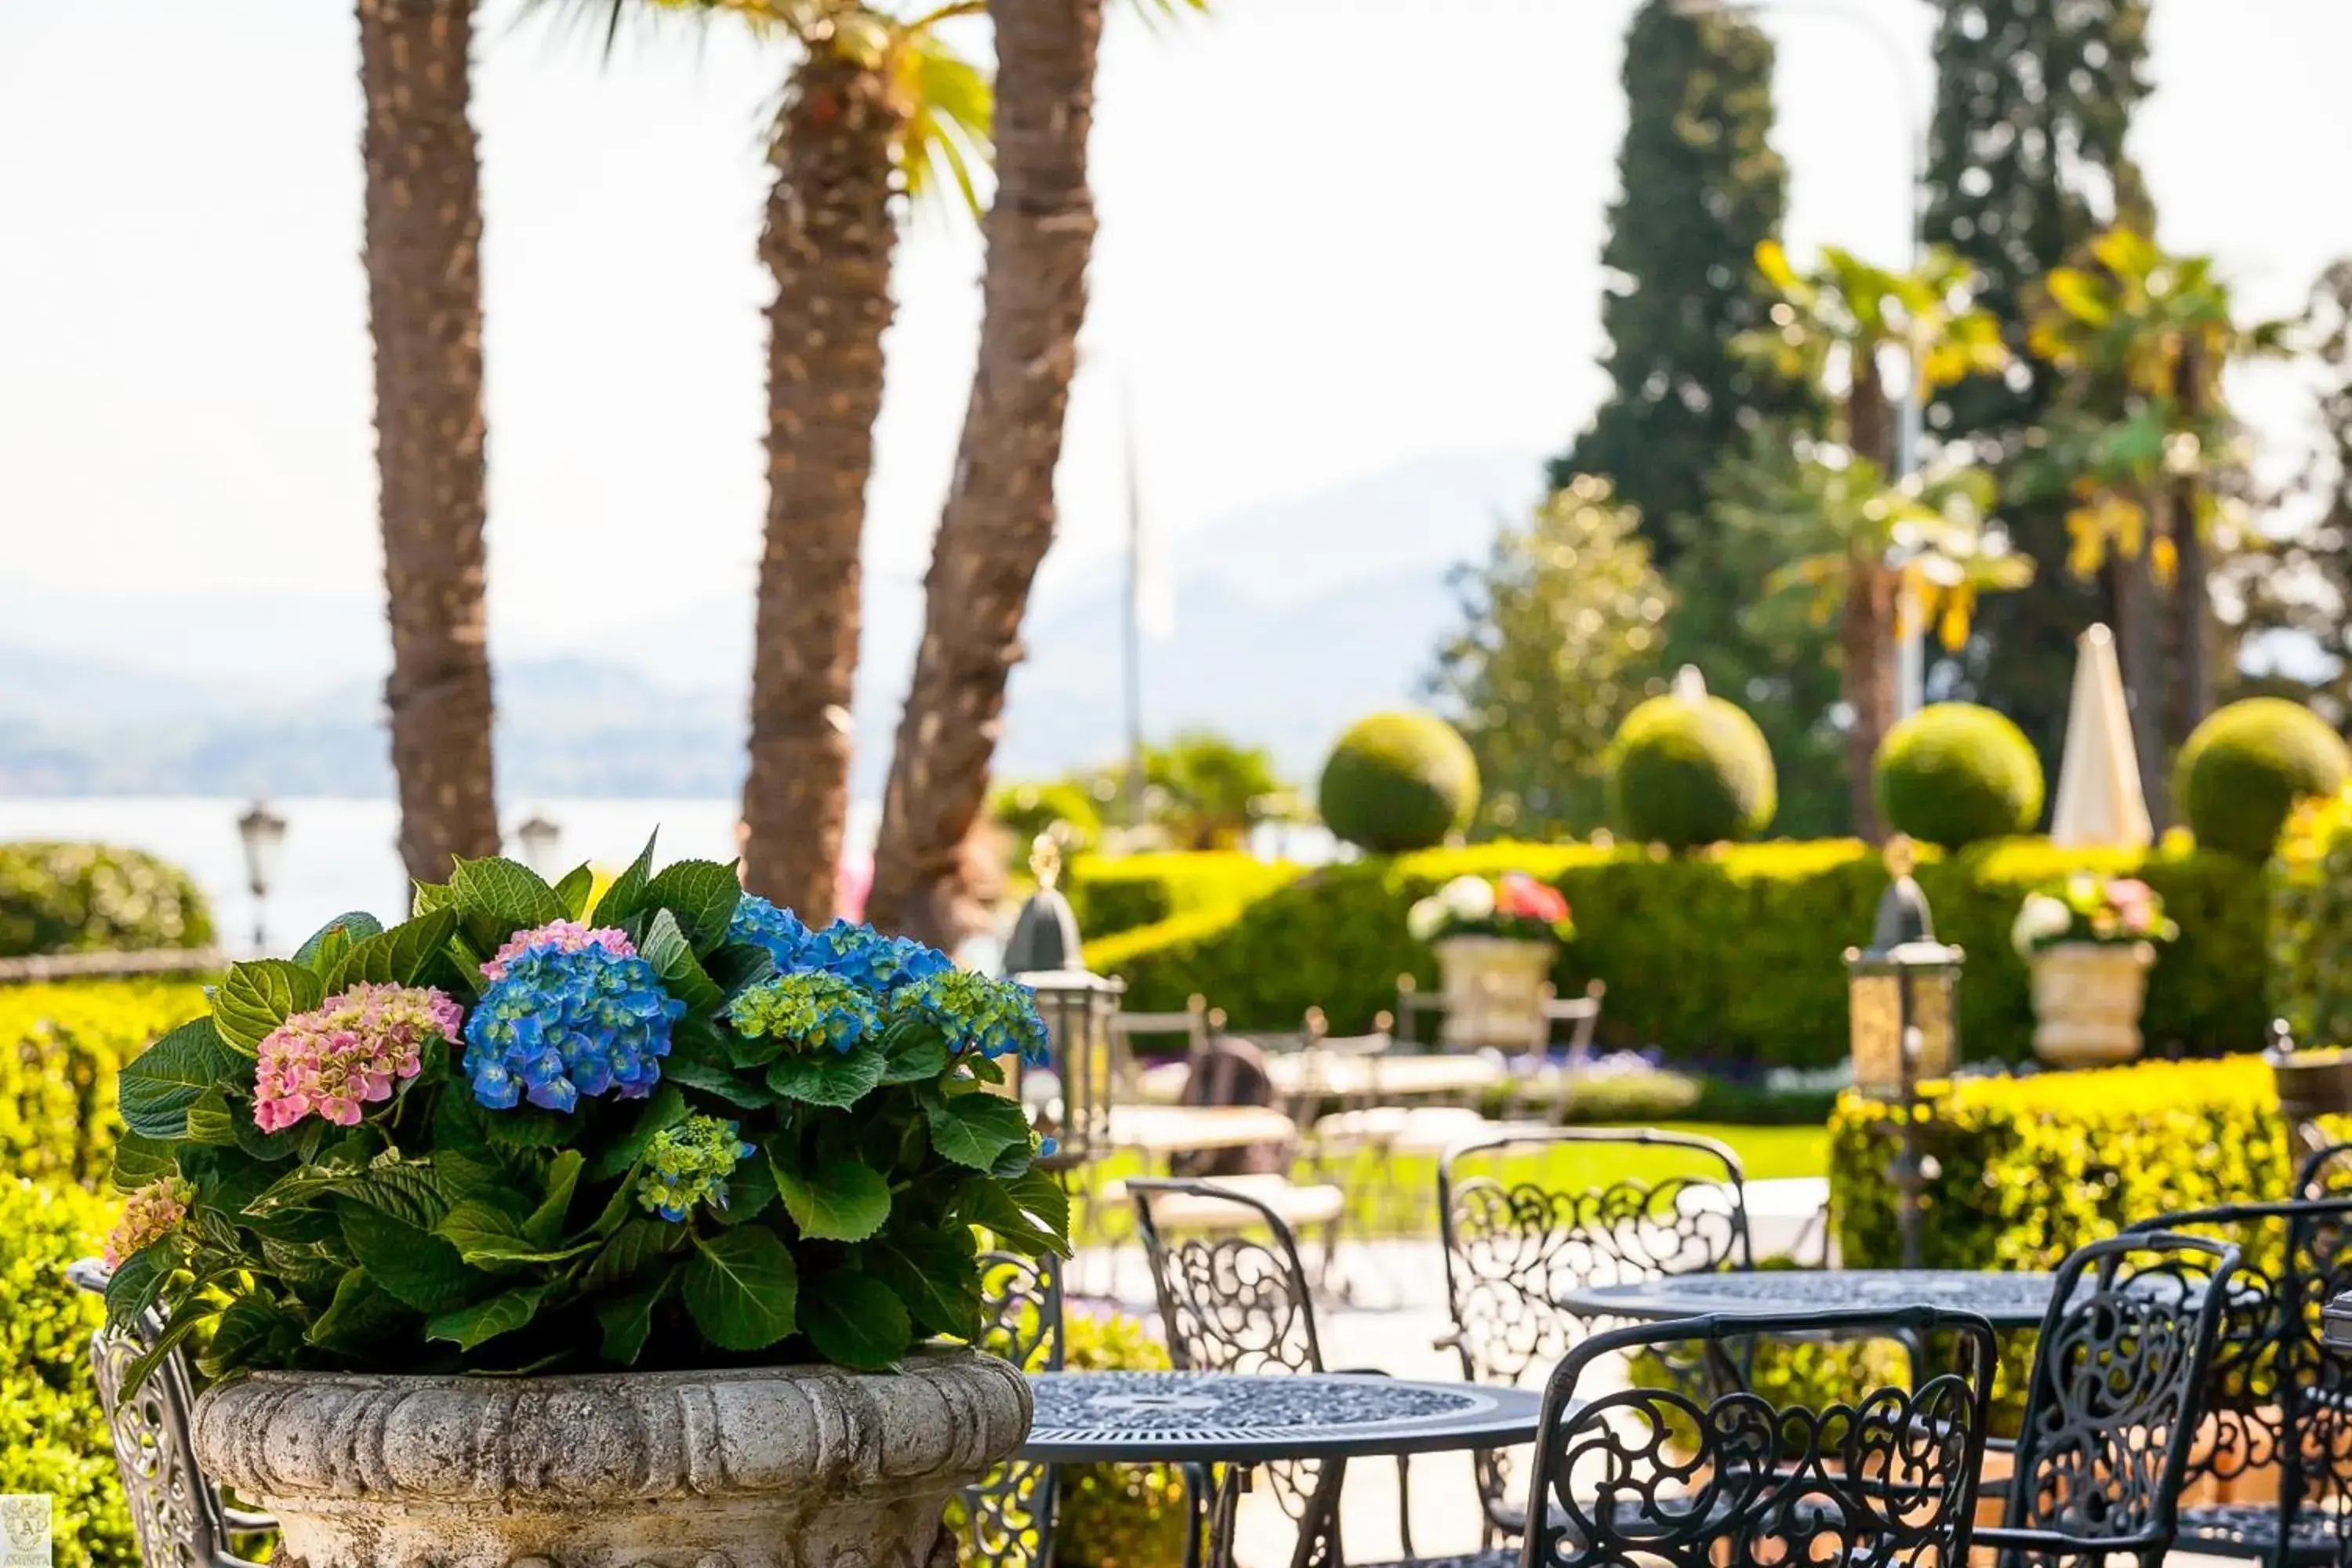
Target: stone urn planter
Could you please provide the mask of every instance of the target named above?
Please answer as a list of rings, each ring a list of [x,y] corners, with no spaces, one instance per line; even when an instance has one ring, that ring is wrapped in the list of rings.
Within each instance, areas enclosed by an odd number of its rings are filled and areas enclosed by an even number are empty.
[[[211,1477],[278,1518],[284,1534],[279,1561],[310,1568],[949,1568],[957,1550],[940,1524],[949,1497],[1018,1449],[1030,1424],[1027,1382],[1006,1362],[961,1351],[917,1351],[896,1374],[857,1374],[823,1366],[569,1375],[512,1379],[258,1372],[214,1386],[195,1405],[193,1438],[199,1461]]]
[[[1489,1047],[1515,1050],[1527,1048],[1544,1038],[1546,1027],[1541,1006],[1557,950],[1552,942],[1488,936],[1458,935],[1434,942],[1445,1010],[1440,1040],[1450,1048],[1468,1050]]]
[[[2033,1041],[2037,1057],[2055,1068],[2082,1068],[2116,1065],[2138,1058],[2144,1046],[2138,1026],[2144,1002],[2147,975],[2156,953],[2150,943],[2062,942],[2041,950],[2032,960],[2032,994],[2037,1023]]]

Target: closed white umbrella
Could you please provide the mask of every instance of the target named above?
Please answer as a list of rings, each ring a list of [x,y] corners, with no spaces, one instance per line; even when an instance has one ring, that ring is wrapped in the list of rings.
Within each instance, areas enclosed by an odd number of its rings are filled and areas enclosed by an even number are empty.
[[[2105,625],[2093,625],[2080,636],[2051,837],[2057,846],[2145,848],[2154,837],[2145,799],[2129,713],[2111,633]]]

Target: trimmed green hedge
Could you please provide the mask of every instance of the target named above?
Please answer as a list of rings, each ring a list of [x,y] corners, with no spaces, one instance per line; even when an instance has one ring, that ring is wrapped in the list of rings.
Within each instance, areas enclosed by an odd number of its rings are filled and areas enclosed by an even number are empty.
[[[1433,957],[1405,931],[1409,905],[1455,875],[1523,869],[1556,885],[1570,900],[1580,934],[1563,949],[1554,979],[1570,994],[1595,977],[1608,984],[1603,1039],[1659,1046],[1680,1059],[1806,1066],[1833,1065],[1848,1052],[1844,946],[1866,942],[1886,876],[1877,854],[1853,840],[1735,846],[1674,858],[1640,848],[1496,844],[1326,867],[1300,876],[1234,911],[1186,914],[1088,944],[1090,965],[1129,980],[1130,1007],[1175,1009],[1198,992],[1242,1028],[1296,1028],[1308,1005],[1323,1007],[1336,1029],[1360,1029],[1395,1001],[1395,976],[1407,970],[1433,984]],[[2026,892],[2075,869],[2137,873],[2155,887],[2183,930],[2153,973],[2143,1029],[2153,1049],[2177,1042],[2197,1055],[2258,1048],[2263,1031],[2264,891],[2259,868],[2217,854],[2063,851],[2040,839],[2011,839],[1925,858],[1918,873],[1942,938],[1968,950],[1961,1018],[1964,1056],[2023,1059],[2030,1052],[2032,1013],[2028,975],[2007,934]]]
[[[104,1315],[100,1300],[69,1283],[62,1273],[68,1262],[98,1252],[114,1216],[103,1202],[81,1191],[0,1177],[0,1493],[48,1494],[53,1500],[53,1554],[57,1568],[139,1568],[140,1561],[89,1358],[89,1341]]]
[[[140,851],[95,844],[29,842],[0,845],[0,957],[100,951],[197,948],[211,945],[215,933],[209,909],[192,879],[177,867]]]
[[[1182,915],[1208,912],[1233,913],[1250,901],[1294,879],[1303,868],[1287,863],[1266,862],[1237,850],[1079,857],[1072,868],[1065,888],[1082,933],[1089,940],[1122,933]]]
[[[1978,1269],[2046,1269],[2081,1244],[2116,1234],[2128,1223],[2186,1208],[2284,1195],[2292,1176],[2292,1157],[2270,1070],[2258,1057],[2204,1062],[2145,1062],[2128,1067],[2006,1079],[1961,1079],[1939,1089],[1922,1131],[1923,1147],[1940,1165],[1923,1205],[1922,1262],[1926,1267]],[[1887,1174],[1896,1109],[1847,1094],[1831,1117],[1832,1215],[1843,1259],[1850,1267],[1886,1267],[1899,1262],[1895,1192]]]
[[[155,981],[88,981],[0,988],[0,1173],[47,1182],[104,1186],[121,1125],[115,1109],[117,1070],[163,1033],[205,1011],[203,990],[193,983]]]

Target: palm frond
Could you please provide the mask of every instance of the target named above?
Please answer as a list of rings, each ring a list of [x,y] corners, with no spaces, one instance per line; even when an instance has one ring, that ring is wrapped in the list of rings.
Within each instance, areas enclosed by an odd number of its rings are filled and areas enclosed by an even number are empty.
[[[919,201],[940,192],[942,180],[954,189],[976,222],[984,215],[975,174],[992,158],[993,88],[986,74],[926,26],[901,31],[892,53],[892,83],[905,122],[900,152],[901,169],[909,198]]]

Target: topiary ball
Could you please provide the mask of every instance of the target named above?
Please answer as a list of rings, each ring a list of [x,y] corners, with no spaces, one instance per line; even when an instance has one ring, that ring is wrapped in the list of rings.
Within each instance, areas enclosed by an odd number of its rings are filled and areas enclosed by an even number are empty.
[[[1435,847],[1469,824],[1478,804],[1480,783],[1476,763],[1465,741],[1444,721],[1425,712],[1402,711],[1372,715],[1358,721],[1340,737],[1325,765],[1318,787],[1319,810],[1326,826],[1339,838],[1375,853],[1397,853]]]
[[[2293,805],[2300,798],[2334,794],[2352,773],[2352,752],[2332,727],[2303,706],[2283,699],[2258,698],[2230,704],[2212,714],[2192,732],[2178,758],[2173,795],[2199,844],[2254,862],[2268,859]]]
[[[1629,713],[1612,742],[1607,759],[1609,810],[1619,830],[1633,838],[1677,849],[1754,837],[1769,825],[1777,808],[1777,779],[1769,748],[1760,730],[1740,708],[1713,695],[1697,701],[1669,695],[1645,701]]]
[[[1916,839],[1952,850],[1982,840],[2031,832],[2044,801],[2045,781],[2038,755],[2023,732],[2004,715],[1975,704],[1947,702],[1926,707],[1895,725],[1882,741],[1874,763],[1875,796],[1889,826]]]

